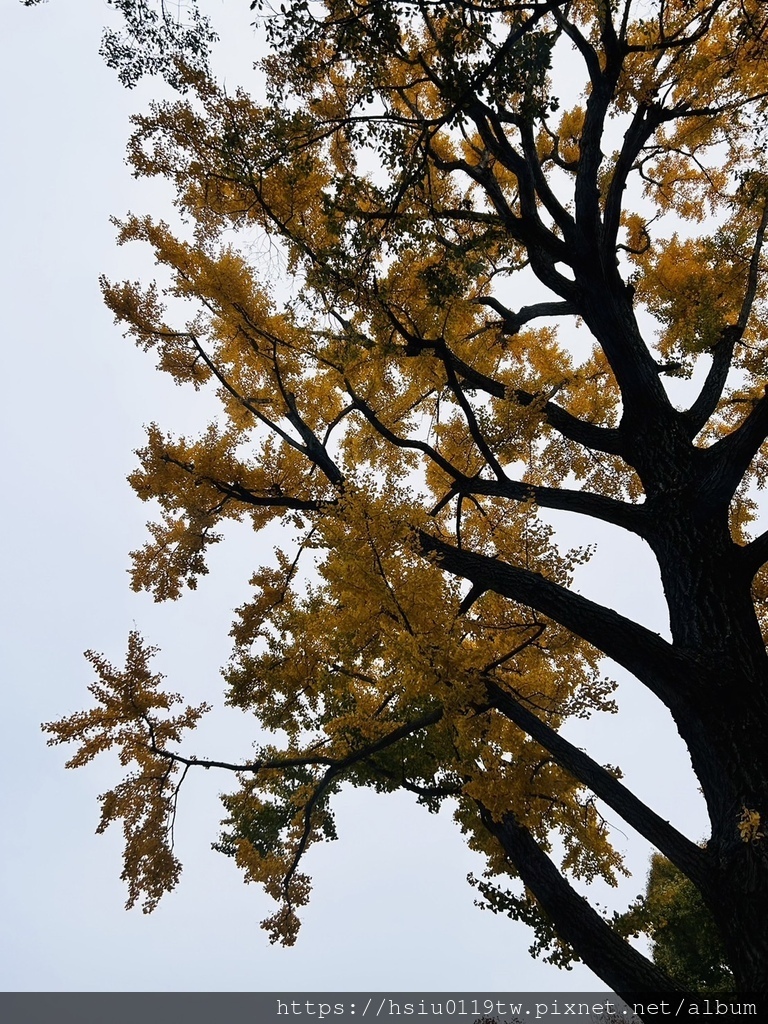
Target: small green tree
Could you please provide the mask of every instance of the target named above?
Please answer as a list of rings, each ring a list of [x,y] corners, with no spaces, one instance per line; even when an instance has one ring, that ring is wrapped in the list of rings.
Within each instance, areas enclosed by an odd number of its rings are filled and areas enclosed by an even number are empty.
[[[645,894],[640,897],[630,910],[619,918],[619,926],[628,935],[646,935],[652,940],[652,955],[654,962],[689,991],[705,994],[735,991],[734,975],[727,964],[727,955],[714,921],[697,888],[671,861],[657,853],[652,856]]]

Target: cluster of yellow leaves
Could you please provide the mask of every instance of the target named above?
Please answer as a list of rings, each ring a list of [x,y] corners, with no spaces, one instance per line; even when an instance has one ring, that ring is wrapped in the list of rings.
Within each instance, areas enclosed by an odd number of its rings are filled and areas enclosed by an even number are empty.
[[[659,323],[658,346],[660,357],[679,360],[689,373],[697,358],[712,351],[727,331],[739,323],[748,283],[756,233],[766,199],[765,185],[760,178],[745,179],[741,192],[729,201],[729,215],[711,235],[682,237],[676,232],[652,246],[643,244],[640,236],[644,229],[637,218],[629,224],[632,263],[638,268],[636,296]],[[764,317],[751,316],[745,326],[742,341],[732,362],[742,373],[726,391],[719,410],[719,426],[731,426],[743,418],[745,383],[762,379],[766,370],[765,342],[768,337]],[[758,260],[754,301],[758,309],[762,309],[766,298],[765,257]]]
[[[282,554],[278,569],[264,568],[254,577],[255,599],[238,610],[235,659],[227,672],[231,703],[256,712],[263,725],[288,735],[288,749],[269,751],[270,765],[225,801],[231,818],[223,843],[253,879],[267,884],[284,899],[284,911],[267,924],[295,927],[296,882],[304,899],[306,880],[291,870],[297,851],[324,837],[328,814],[326,801],[339,779],[387,790],[405,786],[431,807],[448,795],[459,801],[457,815],[474,846],[487,854],[492,870],[504,870],[504,858],[478,818],[478,802],[497,815],[511,810],[548,846],[551,830],[561,831],[565,848],[564,868],[584,878],[599,874],[610,880],[620,865],[605,828],[577,784],[516,727],[488,707],[486,683],[492,679],[536,707],[549,723],[610,705],[611,684],[597,676],[597,655],[565,630],[491,593],[483,596],[468,615],[459,615],[460,588],[419,554],[413,534],[423,515],[411,491],[390,481],[382,486],[369,479],[315,528],[308,542],[321,551],[316,567],[322,583],[299,583],[295,563]],[[468,516],[467,532],[475,549],[490,541],[501,552],[524,549],[529,566],[565,583],[574,561],[560,558],[529,507],[517,515],[500,507],[497,514]],[[295,788],[286,793],[287,768],[276,772],[275,762],[312,765],[317,758],[327,770],[297,775]],[[288,881],[284,891],[274,885],[278,867]]]
[[[181,714],[170,716],[166,714],[173,705],[181,702],[182,698],[161,688],[163,676],[150,671],[149,662],[156,649],[144,645],[136,631],[129,635],[125,667],[120,671],[98,654],[85,652],[99,678],[88,689],[97,702],[96,708],[43,725],[50,736],[48,744],[79,743],[78,751],[67,761],[67,767],[74,768],[84,766],[97,755],[114,748],[118,753],[121,765],[132,769],[116,787],[101,795],[101,818],[97,831],[102,833],[111,823],[122,822],[125,845],[122,877],[128,888],[127,908],[142,898],[144,912],[152,912],[162,895],[177,884],[182,866],[172,850],[178,765],[164,753],[169,743],[178,744],[186,730],[194,729],[209,705],[187,706]]]
[[[760,830],[761,822],[761,816],[756,810],[745,807],[744,806],[738,823],[738,830],[742,841],[746,843],[756,843],[763,839],[766,835]]]

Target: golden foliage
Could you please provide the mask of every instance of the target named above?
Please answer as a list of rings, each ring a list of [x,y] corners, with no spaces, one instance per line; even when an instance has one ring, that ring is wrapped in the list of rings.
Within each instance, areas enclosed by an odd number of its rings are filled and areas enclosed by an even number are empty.
[[[183,698],[160,688],[164,676],[151,673],[148,664],[156,649],[144,645],[138,633],[132,631],[129,636],[125,668],[119,671],[102,657],[92,652],[85,653],[99,677],[89,688],[98,705],[90,711],[78,713],[43,726],[50,735],[48,744],[79,743],[78,751],[66,762],[69,768],[81,767],[103,752],[116,747],[121,765],[133,767],[129,774],[114,788],[101,795],[101,818],[97,831],[102,832],[112,823],[122,821],[125,842],[122,878],[128,885],[127,908],[142,899],[144,912],[152,912],[163,894],[177,885],[182,866],[173,851],[173,829],[178,782],[175,777],[179,766],[165,754],[168,743],[180,743],[184,731],[194,729],[203,714],[210,709],[208,705],[187,706],[181,715],[169,716],[163,714]]]
[[[741,840],[745,843],[756,843],[765,838],[765,834],[760,830],[761,822],[761,817],[758,811],[743,807],[738,823],[738,829]]]
[[[450,542],[456,564],[468,552],[517,569],[548,594],[567,594],[588,550],[560,551],[540,509],[566,509],[625,525],[644,497],[641,473],[611,442],[626,411],[626,343],[661,404],[663,359],[687,372],[734,337],[734,368],[702,436],[725,433],[756,404],[765,367],[763,255],[766,191],[751,148],[768,96],[768,56],[756,1],[576,2],[566,5],[421,5],[407,10],[384,2],[343,18],[336,5],[294,6],[269,23],[277,49],[264,63],[270,99],[264,105],[189,72],[190,99],[158,104],[136,119],[129,155],[136,174],[172,181],[182,226],[133,215],[117,223],[120,241],[149,245],[167,285],[102,282],[114,317],[178,384],[216,389],[219,417],[197,437],[174,437],[152,423],[130,482],[139,497],[160,509],[147,544],[133,555],[132,586],[172,600],[206,573],[206,551],[228,519],[282,523],[286,547],[252,575],[253,597],[237,611],[227,699],[281,739],[235,770],[240,787],[223,799],[228,816],[218,846],[281,903],[266,925],[272,938],[293,943],[310,884],[298,865],[311,843],[334,837],[331,797],[341,784],[408,790],[431,809],[450,799],[470,845],[486,854],[490,874],[514,871],[481,819],[512,814],[546,850],[559,835],[565,873],[612,882],[622,865],[585,785],[495,706],[492,693],[505,692],[555,730],[569,718],[613,709],[597,650],[533,600],[514,600],[427,553],[424,537]],[[90,687],[99,707],[47,725],[53,743],[80,742],[72,767],[113,746],[133,772],[103,798],[101,827],[123,820],[130,905],[143,893],[147,910],[179,877],[171,836],[179,767],[207,762],[184,758],[174,747],[206,708],[160,717],[178,698],[162,691],[138,635],[131,634],[125,670],[89,654],[101,681]],[[580,86],[558,87],[555,70],[565,50],[584,61]],[[743,489],[732,511],[733,536],[746,541],[751,499]],[[641,340],[641,317],[650,318],[658,338]],[[747,840],[759,835],[750,817],[738,825]]]

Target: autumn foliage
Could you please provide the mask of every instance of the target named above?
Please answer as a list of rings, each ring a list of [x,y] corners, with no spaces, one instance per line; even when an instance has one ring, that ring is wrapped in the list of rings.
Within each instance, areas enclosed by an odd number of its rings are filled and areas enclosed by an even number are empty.
[[[129,898],[151,909],[180,873],[171,838],[178,786],[189,768],[207,764],[235,773],[218,847],[275,898],[279,908],[266,925],[272,938],[293,943],[310,886],[301,861],[310,844],[334,837],[333,797],[344,784],[410,792],[431,810],[450,800],[467,841],[488,859],[481,890],[491,905],[535,924],[538,941],[559,964],[580,956],[617,992],[677,986],[580,897],[568,879],[614,879],[623,867],[595,805],[595,795],[647,838],[702,892],[741,987],[766,989],[768,870],[761,826],[768,815],[766,655],[761,633],[768,537],[749,533],[766,468],[763,442],[768,431],[764,243],[768,202],[763,133],[768,91],[768,11],[759,0],[544,0],[434,4],[327,2],[256,8],[269,40],[266,99],[225,90],[197,67],[172,65],[186,96],[135,117],[129,156],[136,175],[162,177],[175,185],[180,226],[133,214],[118,222],[119,242],[149,245],[163,274],[160,284],[103,281],[104,295],[119,324],[181,385],[216,390],[220,413],[195,437],[176,437],[151,424],[130,484],[159,513],[144,547],[133,553],[133,587],[173,601],[206,574],[206,554],[228,520],[248,521],[257,532],[278,521],[284,540],[268,564],[252,569],[253,597],[237,613],[226,698],[276,737],[246,764],[187,757],[181,738],[206,708],[170,717],[172,699],[150,667],[151,650],[133,633],[124,670],[94,656],[96,709],[47,725],[52,742],[79,742],[73,766],[114,745],[130,773],[102,799],[102,824],[123,823]],[[617,769],[602,765],[558,734],[566,719],[614,710],[602,657],[622,664],[666,706],[688,746],[713,825],[706,848],[687,840],[624,787]],[[594,518],[643,537],[658,560],[669,611],[671,642],[571,589],[574,571],[590,552],[561,550],[539,512],[550,508]]]

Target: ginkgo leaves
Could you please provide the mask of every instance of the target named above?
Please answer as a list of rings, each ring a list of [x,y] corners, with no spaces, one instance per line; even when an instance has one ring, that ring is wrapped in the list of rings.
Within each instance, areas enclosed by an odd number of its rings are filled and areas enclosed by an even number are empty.
[[[194,728],[210,705],[187,706],[181,714],[169,715],[172,706],[182,701],[181,696],[162,690],[162,675],[152,672],[149,663],[157,649],[146,646],[135,630],[129,636],[125,667],[120,671],[101,656],[89,651],[86,655],[99,678],[88,687],[98,705],[89,712],[80,712],[43,726],[50,735],[49,744],[76,743],[80,744],[66,767],[81,767],[102,752],[115,747],[122,765],[131,769],[121,782],[101,796],[101,819],[97,831],[102,832],[112,823],[121,822],[125,841],[123,878],[128,888],[127,908],[142,900],[144,912],[152,911],[163,894],[176,886],[182,866],[173,851],[173,832],[180,766],[166,754],[169,745],[181,742],[183,733]]]
[[[734,365],[745,372],[725,391],[720,413],[733,423],[733,400],[750,380],[762,378],[766,370],[764,344],[766,339],[765,318],[753,315],[753,308],[762,310],[766,299],[765,258],[761,250],[766,227],[768,197],[762,175],[744,174],[736,197],[719,197],[727,214],[711,234],[685,237],[675,233],[656,248],[642,243],[637,221],[630,224],[636,246],[629,259],[640,272],[636,276],[636,297],[653,315],[660,326],[657,337],[660,357],[679,361],[681,372],[689,374],[700,354],[710,355],[722,343],[733,348],[734,338],[739,340],[732,357]]]
[[[255,713],[262,724],[287,736],[290,746],[269,756],[292,768],[262,773],[224,800],[231,818],[221,846],[286,905],[267,925],[289,942],[295,937],[295,867],[304,848],[327,834],[329,797],[342,781],[382,789],[405,788],[433,808],[446,798],[480,801],[490,809],[512,808],[544,840],[552,827],[566,832],[567,868],[588,877],[598,872],[610,878],[619,864],[598,821],[585,812],[580,787],[510,723],[490,710],[485,683],[494,680],[534,703],[551,721],[609,704],[610,685],[597,676],[594,654],[564,630],[490,593],[474,605],[470,615],[460,616],[461,589],[420,554],[413,534],[421,515],[411,493],[392,485],[377,495],[372,480],[365,489],[349,495],[306,536],[307,554],[315,553],[320,583],[300,583],[306,569],[282,553],[277,567],[256,573],[254,599],[239,610],[234,629],[236,655],[226,674],[230,702]],[[500,551],[519,546],[522,531],[529,564],[564,579],[568,572],[531,516],[489,518],[485,528]],[[464,809],[461,818],[483,831],[479,820]],[[478,834],[476,843],[490,854],[493,844]],[[474,545],[481,543],[479,526],[467,531]],[[283,888],[276,886],[274,876],[278,865],[285,875]]]

